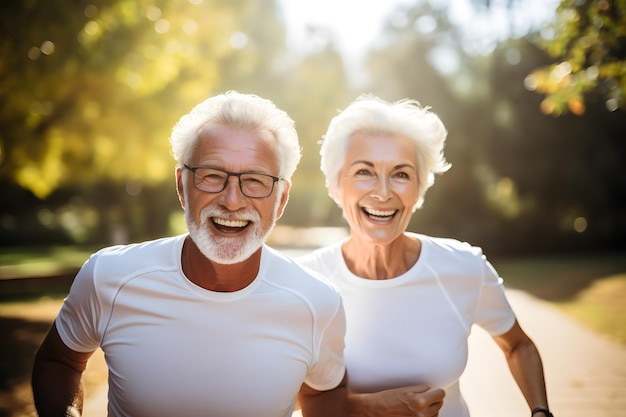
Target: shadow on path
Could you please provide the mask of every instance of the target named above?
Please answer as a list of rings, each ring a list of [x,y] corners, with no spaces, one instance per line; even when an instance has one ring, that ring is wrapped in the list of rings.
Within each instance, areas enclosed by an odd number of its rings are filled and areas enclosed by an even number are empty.
[[[26,319],[9,317],[0,317],[0,333],[2,337],[0,344],[0,392],[0,416],[4,417],[27,416],[35,416],[30,385],[30,378],[34,354],[45,336],[52,322],[46,321],[31,321]]]

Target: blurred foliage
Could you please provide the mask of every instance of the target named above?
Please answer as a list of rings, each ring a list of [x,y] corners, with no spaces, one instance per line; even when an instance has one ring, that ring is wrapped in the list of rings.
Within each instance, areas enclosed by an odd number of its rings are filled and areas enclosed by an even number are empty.
[[[538,44],[558,61],[533,70],[525,80],[527,88],[545,96],[540,106],[542,113],[558,116],[569,111],[579,116],[585,113],[588,99],[601,100],[610,112],[626,106],[626,0],[563,0],[558,8],[556,17],[545,30]]]
[[[389,100],[411,97],[431,107],[442,118],[449,132],[445,155],[454,167],[438,179],[410,224],[410,230],[466,240],[484,247],[489,255],[592,250],[623,250],[626,230],[626,142],[622,139],[626,124],[623,112],[607,112],[604,104],[587,92],[583,116],[546,117],[540,110],[542,97],[527,90],[523,80],[537,68],[549,67],[555,60],[536,44],[537,28],[527,27],[527,35],[497,40],[475,39],[452,22],[443,1],[418,0],[403,5],[390,18],[378,45],[370,51],[359,78],[348,72],[327,28],[308,28],[309,36],[326,41],[306,50],[287,49],[285,26],[275,0],[190,0],[175,2],[160,0],[76,0],[72,2],[26,0],[0,4],[0,246],[62,244],[108,244],[142,240],[179,232],[184,224],[176,193],[168,137],[175,120],[209,95],[232,89],[268,97],[292,116],[300,136],[304,157],[295,175],[290,200],[280,224],[297,227],[345,225],[341,212],[327,195],[319,168],[319,143],[331,117],[365,90]],[[488,13],[496,2],[473,0],[478,12]],[[510,0],[507,8],[524,8],[520,0]],[[356,86],[355,79],[367,80]]]
[[[489,54],[470,54],[463,47],[463,33],[450,23],[445,9],[433,7],[428,2],[419,2],[388,23],[386,44],[370,54],[368,65],[371,81],[367,89],[389,100],[411,97],[429,106],[441,117],[448,129],[446,156],[452,167],[450,171],[438,177],[426,196],[424,207],[415,214],[410,225],[411,230],[437,235],[455,237],[483,246],[488,254],[510,254],[560,252],[584,250],[623,250],[624,246],[620,234],[626,231],[626,169],[626,144],[623,140],[626,119],[621,112],[607,112],[602,103],[589,102],[584,116],[545,117],[540,111],[540,97],[525,90],[523,80],[532,69],[550,64],[551,58],[535,45],[532,36],[504,40]],[[421,25],[426,18],[429,24]]]
[[[5,98],[0,105],[0,122],[3,127],[0,174],[33,192],[38,198],[44,198],[61,185],[91,184],[104,180],[123,181],[128,179],[154,184],[170,177],[173,165],[167,140],[172,125],[180,115],[213,91],[218,82],[218,61],[235,52],[229,40],[239,27],[240,15],[225,2],[173,2],[162,0],[81,0],[66,4],[55,1],[26,0],[18,2],[5,2],[1,7],[1,44],[0,93]]]
[[[181,214],[174,188],[173,165],[168,139],[170,130],[179,117],[208,96],[231,89],[262,95],[273,100],[296,119],[304,151],[311,155],[314,162],[303,162],[295,180],[308,186],[321,178],[316,160],[317,143],[329,118],[347,97],[342,61],[332,47],[306,57],[286,49],[284,26],[274,0],[193,0],[174,2],[163,0],[81,0],[70,2],[27,0],[0,4],[0,158],[0,181],[2,189],[0,225],[7,242],[32,241],[32,233],[51,237],[56,233],[60,242],[122,241],[166,234],[173,214]],[[293,209],[284,216],[293,216]]]

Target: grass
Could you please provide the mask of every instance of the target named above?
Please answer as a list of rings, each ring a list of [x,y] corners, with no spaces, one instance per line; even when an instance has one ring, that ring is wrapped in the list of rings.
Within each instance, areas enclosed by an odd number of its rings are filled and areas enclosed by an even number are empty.
[[[626,345],[626,303],[626,273],[609,276],[597,280],[588,288],[583,291],[572,301],[556,303],[565,312],[583,322],[590,327],[615,339],[621,343]]]
[[[97,248],[89,248],[69,246],[48,246],[46,247],[10,248],[2,248],[0,251],[0,279],[7,279],[40,276],[52,276],[74,271],[78,269]]]
[[[505,281],[505,286],[526,291],[553,304],[567,314],[594,330],[626,346],[626,272],[626,255],[621,253],[616,254],[592,255],[581,256],[577,255],[568,256],[502,260],[494,261],[494,265]]]

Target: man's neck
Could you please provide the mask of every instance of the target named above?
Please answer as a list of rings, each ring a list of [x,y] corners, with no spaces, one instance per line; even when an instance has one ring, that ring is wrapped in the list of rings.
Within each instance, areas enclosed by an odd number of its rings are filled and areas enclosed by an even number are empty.
[[[183,272],[188,279],[196,285],[208,290],[218,292],[232,292],[240,290],[252,283],[258,274],[260,263],[262,249],[261,248],[246,260],[242,262],[234,264],[219,264],[212,261],[205,257],[190,237],[187,237],[183,246],[181,258]]]

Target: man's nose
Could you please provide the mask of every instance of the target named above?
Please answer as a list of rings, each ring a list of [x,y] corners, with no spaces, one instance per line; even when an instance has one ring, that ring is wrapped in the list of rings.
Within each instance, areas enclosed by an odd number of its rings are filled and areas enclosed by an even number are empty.
[[[228,209],[232,211],[238,210],[246,205],[246,198],[243,194],[241,190],[239,177],[235,176],[230,176],[227,180],[226,185],[223,191],[221,192],[222,196],[222,204]]]

